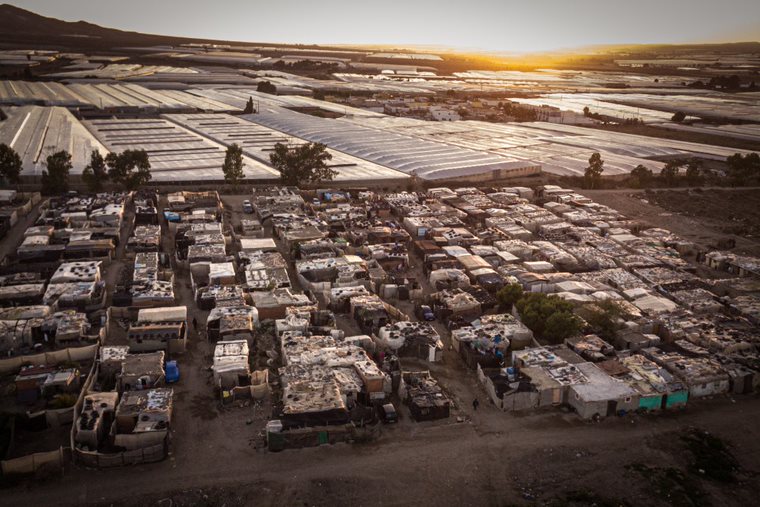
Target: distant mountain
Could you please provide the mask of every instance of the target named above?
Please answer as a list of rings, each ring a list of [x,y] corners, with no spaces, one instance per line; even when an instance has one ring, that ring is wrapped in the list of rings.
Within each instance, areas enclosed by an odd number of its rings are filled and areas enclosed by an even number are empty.
[[[278,48],[289,47],[299,48],[305,46],[298,44],[275,44],[263,42],[213,40],[140,33],[104,27],[84,21],[69,22],[41,15],[10,4],[0,4],[0,48],[68,50],[88,52],[100,52],[130,46],[176,45],[191,43],[207,43],[237,45],[254,44],[258,46]],[[502,68],[505,63],[516,68],[527,61],[531,68],[542,65],[558,65],[578,54],[597,59],[607,59],[624,54],[628,57],[685,56],[695,53],[760,53],[760,42],[742,42],[737,43],[680,45],[613,45],[528,55],[513,55],[488,52],[461,53],[453,48],[435,52],[446,56],[446,60],[459,58],[464,68]],[[310,49],[384,48],[388,46],[308,45]],[[421,46],[404,49],[411,52],[430,52],[431,47]],[[569,64],[578,66],[580,62],[573,59]],[[457,67],[448,71],[464,70]]]
[[[85,21],[69,22],[43,16],[27,10],[8,4],[1,4],[0,9],[0,33],[4,35],[10,34],[49,35],[100,37],[117,34],[122,35],[129,33],[118,30],[105,28]]]
[[[257,46],[288,47],[305,47],[300,44],[278,44],[262,42],[216,40],[141,33],[104,27],[84,21],[69,22],[41,15],[10,4],[0,4],[0,47],[24,49],[67,49],[99,51],[128,46],[175,45],[193,43],[201,43],[238,45],[253,44]],[[331,49],[331,46],[308,45],[309,48]]]
[[[178,44],[192,42],[219,42],[180,37],[146,34],[103,27],[84,21],[69,22],[45,16],[8,4],[1,4],[0,9],[0,42],[4,45],[16,45],[26,48],[87,48],[98,47],[102,49],[126,45]]]

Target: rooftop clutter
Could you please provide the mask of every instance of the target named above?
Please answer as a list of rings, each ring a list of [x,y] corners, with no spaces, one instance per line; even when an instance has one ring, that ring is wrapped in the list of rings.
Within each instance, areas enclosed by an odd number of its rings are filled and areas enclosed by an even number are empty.
[[[400,321],[391,324],[387,324],[379,329],[376,335],[378,344],[400,355],[411,355],[432,362],[441,360],[444,346],[437,332],[429,323],[421,322]]]
[[[455,351],[477,375],[491,401],[503,410],[525,410],[566,405],[587,419],[641,410],[672,409],[703,395],[746,392],[760,384],[757,332],[752,319],[757,290],[748,272],[722,273],[728,280],[703,280],[688,259],[690,245],[664,230],[651,229],[565,189],[490,188],[434,189],[426,193],[348,192],[315,193],[257,188],[250,201],[261,222],[247,234],[214,193],[171,193],[161,225],[139,223],[126,254],[119,287],[123,296],[107,314],[87,300],[66,305],[65,284],[96,284],[106,280],[107,258],[61,258],[47,271],[30,270],[0,276],[0,305],[23,300],[26,306],[0,309],[0,337],[4,352],[15,356],[43,349],[94,343],[103,338],[98,323],[110,314],[130,351],[108,343],[102,350],[90,403],[78,423],[81,449],[132,450],[153,448],[164,443],[172,402],[155,405],[159,413],[150,425],[130,427],[130,419],[148,401],[144,396],[110,399],[108,388],[129,392],[161,390],[177,367],[168,363],[190,338],[204,351],[211,384],[225,403],[269,396],[269,375],[276,377],[271,402],[283,431],[330,432],[375,419],[378,408],[398,392],[417,421],[445,417],[457,409],[446,396],[446,375],[438,381],[427,372],[405,372],[401,365],[435,361],[434,372],[447,367],[442,357]],[[65,218],[51,216],[27,232],[28,246],[78,241],[94,231],[71,227],[88,221],[85,202],[70,203]],[[563,312],[579,320],[568,337],[547,326],[552,315],[529,315],[508,293],[519,288],[517,298],[542,296],[541,302],[563,301]],[[62,390],[71,375],[61,371],[54,388]],[[177,257],[171,258],[160,249],[173,241]],[[105,205],[102,216],[112,216],[119,208]],[[121,411],[121,428],[99,422],[116,420]],[[20,260],[36,268],[35,258]]]
[[[486,192],[472,188],[431,190],[426,197],[410,192],[384,196],[391,210],[409,223],[416,212],[422,217],[431,215],[426,209],[439,205],[451,207],[448,216],[462,221],[459,227],[427,228],[415,222],[409,232],[415,240],[415,252],[421,255],[430,283],[440,291],[425,298],[438,318],[444,319],[452,330],[453,343],[469,366],[490,369],[486,375],[494,385],[508,386],[509,398],[499,397],[499,403],[542,407],[542,395],[517,402],[524,393],[536,392],[535,385],[545,386],[555,403],[569,403],[566,390],[556,390],[552,384],[571,385],[588,381],[601,386],[587,391],[579,387],[577,393],[591,407],[573,407],[587,417],[609,415],[591,400],[600,393],[608,393],[619,412],[655,406],[652,396],[629,400],[619,382],[610,382],[605,369],[591,366],[573,366],[586,360],[602,365],[620,364],[616,348],[634,352],[658,345],[677,357],[686,355],[707,369],[706,357],[719,351],[728,351],[735,356],[755,342],[751,328],[759,286],[747,292],[733,291],[734,306],[718,295],[728,291],[700,279],[686,257],[695,253],[695,246],[665,230],[642,226],[612,209],[561,187],[545,186],[534,196],[510,189]],[[583,333],[565,341],[575,352],[575,361],[544,371],[529,371],[533,384],[526,382],[524,369],[509,374],[499,369],[510,365],[510,353],[530,343],[529,339],[517,347],[493,331],[478,331],[478,314],[489,311],[488,284],[494,294],[505,284],[519,284],[522,290],[556,296],[572,304],[573,312],[583,318]],[[745,278],[752,276],[752,260],[716,253],[705,257],[714,267]],[[663,407],[683,405],[683,391],[673,387],[670,402],[664,394],[659,400]],[[675,386],[685,378],[683,371],[660,366],[661,371],[675,379],[667,385]],[[684,325],[703,312],[719,313],[699,327]],[[735,371],[733,367],[715,364],[722,372]],[[609,339],[598,336],[595,331],[602,331]],[[541,199],[534,204],[525,197]]]
[[[298,426],[320,424],[342,424],[349,421],[349,411],[362,399],[385,399],[386,376],[369,357],[364,349],[347,340],[337,339],[331,336],[302,335],[300,331],[285,331],[281,333],[283,365],[279,372],[283,383],[283,421],[286,426]]]

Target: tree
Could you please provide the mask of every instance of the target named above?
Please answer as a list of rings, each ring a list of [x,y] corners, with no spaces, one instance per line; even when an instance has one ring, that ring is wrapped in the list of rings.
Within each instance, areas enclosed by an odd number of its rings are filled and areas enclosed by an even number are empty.
[[[337,172],[327,166],[326,161],[331,160],[333,156],[326,151],[326,145],[319,143],[307,143],[293,148],[278,142],[274,147],[274,151],[270,156],[271,165],[281,173],[281,183],[285,185],[292,185],[309,184],[324,181],[331,181]]]
[[[4,184],[17,184],[19,181],[20,175],[22,168],[22,161],[16,150],[5,144],[0,144],[0,178],[2,178]]]
[[[46,169],[42,173],[42,193],[49,195],[67,192],[69,188],[68,181],[70,171],[72,167],[71,156],[67,151],[61,150],[47,157],[46,162]]]
[[[727,175],[733,185],[746,185],[754,181],[760,180],[760,156],[756,153],[750,153],[745,156],[739,153],[737,153],[727,158]]]
[[[506,285],[499,290],[496,295],[496,298],[501,306],[506,310],[511,310],[512,306],[521,298],[523,297],[523,287],[519,284],[514,283]]]
[[[149,182],[152,178],[150,171],[150,164],[148,155],[145,150],[126,150],[119,154],[113,153],[109,153],[105,160],[108,167],[108,177],[115,183],[127,191],[132,191]]]
[[[604,300],[585,307],[587,313],[583,314],[584,318],[593,332],[602,338],[607,341],[613,341],[617,336],[618,331],[621,327],[619,323],[620,319],[626,315],[621,306],[612,300]]]
[[[692,158],[688,160],[686,167],[686,177],[687,181],[690,186],[696,186],[701,185],[704,179],[702,173],[702,162],[698,159]]]
[[[101,191],[105,182],[107,181],[108,177],[105,160],[97,149],[91,152],[90,162],[85,168],[82,175],[82,179],[90,192],[96,193]]]
[[[260,81],[257,86],[257,91],[270,94],[277,94],[277,87],[269,81]]]
[[[679,159],[668,161],[660,172],[660,176],[664,182],[668,186],[673,186],[675,183],[678,177],[679,168],[684,165],[684,161]]]
[[[684,121],[686,117],[686,114],[682,111],[678,111],[672,115],[671,121],[678,123],[680,123]]]
[[[735,75],[728,76],[724,75],[712,77],[708,83],[708,87],[721,89],[732,90],[737,90],[741,88],[741,79],[739,75],[733,74]]]
[[[554,343],[559,343],[567,337],[578,333],[581,328],[581,320],[573,314],[573,306],[568,302],[554,295],[548,295],[541,293],[529,293],[520,298],[515,305],[524,324],[534,332],[537,337],[546,339]]]
[[[604,170],[603,166],[604,162],[598,152],[594,152],[589,159],[589,166],[586,168],[584,176],[586,189],[587,188],[593,189],[598,187],[601,181],[601,176]]]
[[[243,167],[242,148],[236,144],[232,144],[227,148],[224,162],[222,168],[224,174],[225,182],[232,185],[236,190],[241,180],[242,181],[245,177]]]
[[[553,343],[561,343],[566,339],[578,334],[581,330],[581,321],[578,317],[571,313],[565,312],[556,312],[549,316],[546,322],[544,333],[544,338]]]
[[[252,114],[254,111],[254,107],[252,97],[249,97],[249,98],[243,111],[243,114]]]
[[[640,164],[631,171],[631,176],[636,187],[641,188],[645,187],[651,182],[653,175],[652,171],[643,165]]]

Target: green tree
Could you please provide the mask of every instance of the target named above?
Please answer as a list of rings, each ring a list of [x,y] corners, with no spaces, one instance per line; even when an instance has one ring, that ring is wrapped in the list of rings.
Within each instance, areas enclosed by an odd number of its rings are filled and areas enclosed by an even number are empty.
[[[599,336],[607,341],[614,341],[620,328],[619,319],[626,315],[619,304],[610,300],[603,300],[595,303],[586,307],[587,312],[584,317],[590,328]]]
[[[135,190],[149,182],[152,178],[148,153],[144,150],[126,150],[119,154],[113,153],[108,154],[105,160],[108,167],[108,177],[115,183],[127,191]]]
[[[18,184],[22,167],[22,160],[16,151],[6,144],[0,144],[0,178],[2,178],[3,184]]]
[[[271,94],[277,94],[277,87],[269,81],[260,81],[257,85],[257,91],[259,92]]]
[[[559,343],[567,337],[579,333],[581,326],[581,320],[573,314],[573,306],[568,302],[554,295],[548,295],[541,293],[529,293],[520,298],[515,305],[524,324],[533,331],[537,337],[548,340],[554,343]],[[557,316],[550,320],[555,314]]]
[[[108,178],[105,160],[98,150],[93,150],[91,153],[90,162],[85,168],[82,174],[82,178],[89,191],[95,193],[100,192]]]
[[[555,312],[548,317],[543,334],[545,339],[556,344],[561,343],[566,339],[576,335],[581,331],[581,320],[574,314],[566,312]]]
[[[727,158],[727,175],[731,183],[739,186],[749,184],[760,179],[760,156],[756,153],[750,153],[745,156],[739,153],[737,153]]]
[[[42,173],[42,192],[47,195],[66,193],[69,189],[69,184],[68,180],[70,171],[72,167],[71,156],[67,151],[61,150],[47,157],[46,162],[46,169]]]
[[[644,188],[651,182],[653,175],[652,171],[643,165],[640,164],[633,169],[631,173],[631,177],[634,185],[639,188]]]
[[[672,117],[671,119],[673,122],[680,123],[684,121],[686,117],[685,113],[681,111],[677,111]]]
[[[306,143],[293,148],[278,142],[274,147],[274,151],[270,156],[271,165],[281,173],[281,184],[296,186],[304,184],[306,185],[323,181],[331,181],[337,172],[327,166],[326,162],[332,159],[332,155],[326,151],[326,145],[319,143]]]
[[[232,144],[227,148],[224,162],[222,168],[224,174],[225,182],[232,185],[236,189],[241,181],[245,178],[245,174],[243,168],[242,148],[236,144]]]
[[[243,114],[252,114],[254,111],[254,106],[252,98],[250,96],[243,111]]]
[[[704,180],[702,173],[702,163],[699,159],[691,158],[686,165],[686,175],[687,183],[691,186],[697,186],[702,184]]]
[[[667,186],[673,186],[677,180],[680,167],[684,166],[684,161],[679,159],[667,161],[660,173],[660,177]]]
[[[601,176],[604,170],[604,163],[599,152],[594,152],[589,159],[589,166],[585,169],[584,177],[585,187],[591,189],[598,188],[601,181]]]
[[[523,287],[519,284],[514,283],[512,284],[508,284],[503,287],[497,292],[496,297],[501,307],[506,310],[510,310],[515,303],[523,297]]]

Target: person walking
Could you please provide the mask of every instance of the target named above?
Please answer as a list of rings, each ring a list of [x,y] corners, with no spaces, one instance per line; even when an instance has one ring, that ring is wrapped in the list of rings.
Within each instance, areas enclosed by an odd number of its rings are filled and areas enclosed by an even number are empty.
[[[474,399],[472,403],[473,409],[474,411],[478,411],[477,410],[479,406],[479,401],[476,397],[476,399]]]

